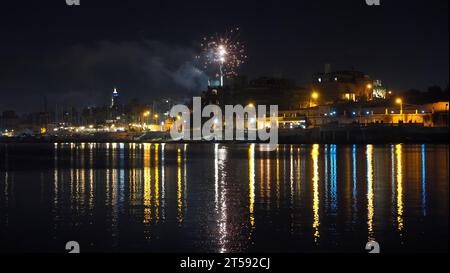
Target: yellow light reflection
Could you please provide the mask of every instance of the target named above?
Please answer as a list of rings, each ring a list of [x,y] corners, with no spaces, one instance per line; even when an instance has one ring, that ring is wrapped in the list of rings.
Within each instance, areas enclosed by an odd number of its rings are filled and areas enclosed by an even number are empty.
[[[318,166],[319,149],[320,145],[316,144],[313,147],[311,154],[312,155],[313,167],[313,225],[312,225],[314,233],[313,235],[315,243],[320,238],[320,234],[319,230],[320,222],[319,208],[320,204],[319,195],[319,164]]]
[[[151,154],[151,144],[144,144],[144,221],[143,219],[144,224],[146,224],[150,223],[151,219],[151,171],[150,166]]]
[[[265,183],[263,182],[260,183],[264,184],[263,195],[265,199],[267,208],[269,207],[270,203],[270,198],[268,201],[268,196],[270,195],[271,187],[270,182],[271,184],[271,165],[270,152],[267,152],[266,164],[266,177],[265,175],[266,180]],[[279,185],[279,178],[277,174],[276,184]],[[277,169],[279,165],[278,164],[278,158],[277,161]]]
[[[249,147],[248,151],[249,165],[249,208],[250,222],[252,229],[254,228],[255,224],[254,212],[255,194],[255,165],[254,160],[255,146],[256,145],[252,144]]]
[[[155,193],[154,191],[155,197],[155,218],[157,223],[159,220],[159,144],[155,144],[154,157],[155,155],[155,164],[154,168],[155,176]]]
[[[262,181],[264,181],[264,160],[264,155],[261,150],[262,149],[258,149],[260,150],[260,160],[259,158],[260,164],[260,168],[259,173],[260,171],[260,177],[259,182],[260,180],[259,189],[259,198],[262,198],[263,194],[263,185]]]
[[[279,157],[280,159],[279,151],[279,147],[277,147],[276,152],[276,193],[276,204],[278,209],[280,206],[280,162]],[[270,189],[270,171],[269,167],[271,167],[268,165],[269,175],[268,178],[268,189]],[[270,197],[270,195],[267,196]],[[267,192],[269,192],[268,190]]]
[[[177,219],[179,223],[183,222],[182,207],[183,206],[182,201],[182,182],[181,163],[181,149],[178,148],[177,151]]]
[[[373,179],[373,145],[367,145],[366,153],[367,161],[367,202],[368,200],[367,208],[368,218],[367,222],[368,228],[368,241],[375,240],[374,235],[374,225],[373,221],[374,215],[374,202]]]
[[[162,216],[162,220],[166,219],[165,218],[165,143],[162,143],[161,146],[161,204]]]
[[[184,144],[183,157],[183,181],[184,185],[183,194],[183,199],[184,207],[186,207],[187,201],[187,184],[188,186],[187,179],[187,150],[188,144]]]
[[[403,182],[402,177],[403,179],[402,166],[402,145],[398,143],[395,147],[395,151],[397,160],[397,168],[396,172],[397,180],[397,217],[398,229],[400,232],[403,231],[404,226],[403,215]]]

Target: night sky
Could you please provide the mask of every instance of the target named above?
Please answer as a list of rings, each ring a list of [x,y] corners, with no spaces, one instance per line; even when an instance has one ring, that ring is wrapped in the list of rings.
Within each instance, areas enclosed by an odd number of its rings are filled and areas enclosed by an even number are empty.
[[[401,92],[410,88],[425,89],[431,85],[447,86],[449,70],[449,0],[381,0],[381,7],[367,6],[364,0],[328,1],[323,0],[269,1],[262,0],[218,1],[169,1],[127,1],[81,0],[81,6],[70,7],[62,0],[28,1],[3,1],[0,7],[0,111],[11,109],[23,112],[43,110],[45,95],[51,108],[55,103],[78,106],[107,104],[112,87],[119,87],[126,100],[137,96],[144,102],[156,97],[183,94],[195,94],[205,87],[206,75],[196,72],[194,61],[202,37],[237,27],[241,28],[240,39],[246,43],[248,59],[239,72],[251,77],[264,76],[278,76],[295,79],[299,85],[311,82],[314,73],[323,71],[324,63],[330,63],[333,70],[356,69],[384,82],[390,89]]]

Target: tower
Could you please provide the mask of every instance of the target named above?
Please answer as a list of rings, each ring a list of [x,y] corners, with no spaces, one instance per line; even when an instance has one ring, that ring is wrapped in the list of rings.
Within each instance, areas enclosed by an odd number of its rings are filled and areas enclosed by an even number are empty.
[[[117,107],[119,94],[116,88],[114,88],[112,93],[111,100],[111,108]]]

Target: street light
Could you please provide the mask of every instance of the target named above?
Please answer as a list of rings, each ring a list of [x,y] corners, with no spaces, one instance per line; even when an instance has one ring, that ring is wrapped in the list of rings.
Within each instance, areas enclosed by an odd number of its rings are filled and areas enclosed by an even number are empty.
[[[313,93],[312,91],[310,103],[310,107],[312,107],[313,103],[313,99],[315,102],[319,97],[319,93],[314,91]]]
[[[150,115],[151,114],[150,111],[146,111],[142,114],[144,118],[143,121],[143,125],[144,129],[146,127],[146,123],[148,123],[148,118]]]
[[[402,116],[403,112],[403,102],[401,98],[397,98],[396,101],[396,103],[400,105],[400,113]]]

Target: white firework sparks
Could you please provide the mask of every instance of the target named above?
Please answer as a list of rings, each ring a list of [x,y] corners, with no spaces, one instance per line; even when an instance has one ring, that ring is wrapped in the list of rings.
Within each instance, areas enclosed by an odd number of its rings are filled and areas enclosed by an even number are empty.
[[[237,69],[243,64],[247,58],[245,51],[245,46],[238,40],[239,32],[239,28],[235,28],[227,32],[223,35],[217,35],[203,38],[201,44],[202,54],[197,57],[202,64],[203,71],[218,67],[221,71],[223,77],[232,77],[237,76]]]

